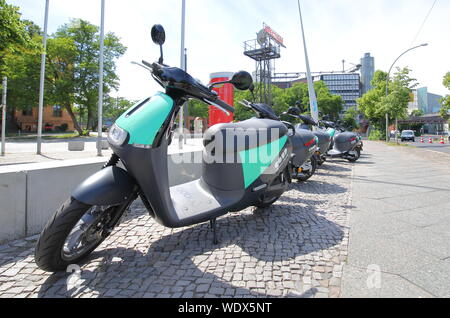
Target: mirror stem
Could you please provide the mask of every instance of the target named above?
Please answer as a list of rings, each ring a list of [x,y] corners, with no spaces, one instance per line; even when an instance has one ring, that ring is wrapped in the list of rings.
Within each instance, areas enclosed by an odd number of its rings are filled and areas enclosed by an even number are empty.
[[[160,55],[159,64],[163,64],[164,59],[163,54],[163,48],[161,44],[160,46]]]
[[[213,83],[208,86],[209,90],[211,90],[215,87],[214,86],[225,84],[229,84],[231,82],[229,81],[224,81],[220,82],[217,82]]]

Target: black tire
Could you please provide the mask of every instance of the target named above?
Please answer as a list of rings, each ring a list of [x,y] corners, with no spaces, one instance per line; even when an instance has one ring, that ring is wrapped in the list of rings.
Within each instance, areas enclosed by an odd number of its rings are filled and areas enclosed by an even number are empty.
[[[62,253],[65,242],[72,230],[78,223],[83,216],[93,207],[82,203],[72,198],[64,203],[55,213],[50,219],[42,231],[36,246],[35,253],[35,261],[39,268],[48,272],[54,272],[66,270],[69,265],[79,263],[89,255],[105,240],[108,235],[102,235],[98,241],[92,242],[94,244],[77,257],[69,260],[64,258]]]
[[[361,153],[360,149],[357,148],[355,149],[356,153],[356,157],[351,157],[350,159],[350,156],[347,160],[350,162],[355,162],[359,160],[361,155]]]
[[[263,199],[260,203],[256,204],[255,203],[255,208],[256,207],[261,209],[268,208],[274,204],[281,196],[277,196],[279,197],[269,198],[267,198]]]
[[[306,173],[303,173],[303,172],[297,175],[297,180],[301,182],[304,182],[308,180],[314,175],[317,168],[317,163],[318,161],[315,155],[311,157],[311,166],[312,166],[311,170]]]

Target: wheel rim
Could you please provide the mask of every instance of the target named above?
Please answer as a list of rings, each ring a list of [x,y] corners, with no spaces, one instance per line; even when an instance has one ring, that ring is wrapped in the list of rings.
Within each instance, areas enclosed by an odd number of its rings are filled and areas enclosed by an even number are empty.
[[[63,260],[70,261],[79,257],[96,245],[103,239],[103,234],[106,225],[109,220],[109,213],[105,213],[108,208],[97,207],[99,206],[93,206],[86,212],[70,232],[65,241],[62,248],[61,253]]]
[[[312,175],[313,165],[311,160],[309,160],[301,167],[302,169],[301,175],[302,174],[308,176]]]

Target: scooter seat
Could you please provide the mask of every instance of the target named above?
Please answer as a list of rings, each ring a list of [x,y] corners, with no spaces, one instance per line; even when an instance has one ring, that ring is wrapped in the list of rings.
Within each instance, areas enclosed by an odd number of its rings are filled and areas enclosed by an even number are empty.
[[[207,130],[204,137],[204,146],[206,147],[214,141],[216,148],[221,148],[225,153],[234,152],[239,152],[258,147],[271,143],[287,135],[288,131],[287,127],[282,122],[268,119],[261,119],[254,118],[238,123],[220,124],[216,125]]]

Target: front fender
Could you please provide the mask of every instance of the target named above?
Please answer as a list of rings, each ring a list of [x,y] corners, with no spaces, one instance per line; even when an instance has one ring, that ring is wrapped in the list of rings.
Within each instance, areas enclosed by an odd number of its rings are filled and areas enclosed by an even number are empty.
[[[103,169],[87,179],[82,183],[73,191],[72,196],[75,199],[85,204],[90,205],[104,206],[113,205],[118,205],[123,203],[129,199],[137,185],[135,180],[124,170],[116,166],[112,166]]]

